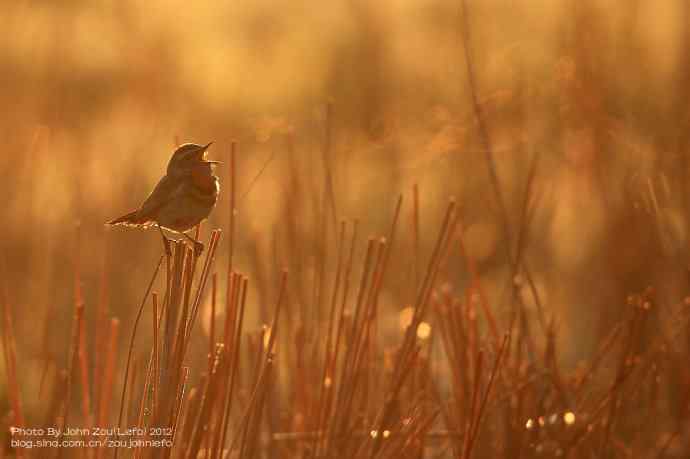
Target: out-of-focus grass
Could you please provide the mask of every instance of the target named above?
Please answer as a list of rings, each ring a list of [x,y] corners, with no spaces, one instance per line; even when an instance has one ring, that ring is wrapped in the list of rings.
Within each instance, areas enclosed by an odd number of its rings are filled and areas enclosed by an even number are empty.
[[[220,284],[216,274],[220,231],[214,230],[202,261],[183,242],[173,244],[173,256],[160,257],[138,310],[128,321],[129,347],[116,345],[122,324],[102,307],[88,312],[80,291],[80,270],[76,271],[74,316],[68,356],[40,355],[44,373],[36,396],[41,403],[26,411],[27,390],[17,368],[22,362],[11,308],[3,294],[2,334],[11,409],[4,420],[5,455],[28,458],[60,451],[62,457],[288,457],[338,458],[447,457],[580,457],[590,455],[616,456],[630,452],[645,457],[682,457],[687,446],[688,387],[682,367],[688,354],[680,338],[689,327],[688,300],[675,305],[659,305],[654,289],[628,296],[623,317],[598,344],[597,349],[578,369],[564,368],[555,322],[532,316],[522,298],[513,297],[511,313],[498,315],[465,244],[457,202],[450,201],[431,254],[414,253],[419,263],[414,304],[402,310],[397,337],[385,329],[387,303],[380,301],[382,289],[397,272],[401,238],[410,236],[401,229],[402,197],[398,200],[386,238],[368,238],[364,254],[357,222],[339,224],[335,244],[321,239],[323,253],[316,259],[324,268],[316,272],[305,292],[285,268],[275,274],[276,290],[258,280],[261,295],[273,301],[270,323],[259,330],[247,325],[247,313],[254,301],[248,294],[249,278],[232,269]],[[469,274],[468,286],[459,290],[449,268],[460,263]],[[209,287],[211,313],[203,335],[196,325]],[[69,442],[74,447],[26,447],[34,441]],[[39,430],[84,428],[49,438]],[[266,258],[256,261],[262,270],[273,271],[278,267]],[[298,299],[305,293],[314,309],[304,310]],[[227,301],[220,302],[217,293],[225,287]],[[515,278],[514,293],[522,282]],[[319,234],[328,235],[327,224]]]

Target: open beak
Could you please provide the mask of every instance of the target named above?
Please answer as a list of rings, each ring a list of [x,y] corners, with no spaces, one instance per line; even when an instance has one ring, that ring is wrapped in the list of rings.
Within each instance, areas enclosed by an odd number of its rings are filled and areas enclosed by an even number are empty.
[[[216,164],[219,162],[214,161],[210,161],[205,159],[207,149],[215,142],[212,141],[207,144],[200,149],[200,159],[204,162],[212,164]]]

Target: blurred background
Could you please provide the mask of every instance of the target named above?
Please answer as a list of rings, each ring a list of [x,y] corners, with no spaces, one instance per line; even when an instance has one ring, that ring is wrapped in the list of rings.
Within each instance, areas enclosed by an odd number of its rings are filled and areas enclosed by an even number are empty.
[[[469,1],[470,48],[477,97],[492,144],[493,167],[488,160],[473,112],[464,50],[461,5],[453,0],[381,0],[192,2],[123,0],[119,1],[5,2],[0,50],[0,133],[2,140],[0,193],[4,196],[3,232],[0,245],[8,303],[14,310],[23,391],[31,394],[40,379],[42,349],[66,358],[75,296],[74,273],[78,268],[88,321],[107,283],[109,313],[123,321],[122,341],[128,340],[131,321],[161,251],[158,233],[118,228],[107,232],[102,223],[136,208],[160,178],[177,143],[215,141],[208,156],[226,162],[219,170],[223,190],[219,205],[201,231],[205,239],[214,227],[228,231],[230,142],[237,141],[237,217],[234,267],[252,278],[250,327],[266,321],[275,297],[279,266],[289,266],[295,292],[310,292],[321,253],[333,257],[335,219],[360,219],[358,256],[361,265],[366,237],[387,235],[398,195],[405,196],[392,267],[382,294],[386,326],[399,333],[399,312],[413,301],[416,266],[425,266],[449,197],[455,196],[460,204],[465,242],[496,309],[503,307],[510,271],[506,253],[517,251],[519,228],[525,227],[523,261],[529,266],[547,318],[557,324],[565,360],[571,365],[590,354],[592,346],[622,315],[627,295],[654,286],[662,302],[679,302],[688,289],[687,237],[690,196],[688,148],[690,144],[690,4],[686,2],[506,0]],[[420,260],[415,260],[411,224],[412,188],[419,186]],[[323,313],[310,309],[309,294],[296,294],[290,300],[296,320]],[[511,230],[507,236],[490,179],[492,166],[498,177]],[[467,283],[467,274],[459,266],[446,277],[458,290]],[[227,267],[227,239],[223,239],[216,268]],[[326,224],[330,247],[319,247],[317,232]],[[534,298],[517,278],[526,305],[534,309]],[[0,410],[7,407],[3,377],[0,381]],[[528,226],[521,217],[524,201],[532,216]],[[532,166],[536,172],[529,193],[527,185]],[[335,213],[329,207],[331,182]]]

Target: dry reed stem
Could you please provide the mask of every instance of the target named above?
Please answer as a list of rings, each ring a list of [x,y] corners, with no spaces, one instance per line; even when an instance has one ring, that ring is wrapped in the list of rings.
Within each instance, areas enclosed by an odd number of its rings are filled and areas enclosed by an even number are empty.
[[[152,419],[156,419],[159,398],[160,364],[159,341],[160,327],[163,317],[163,310],[159,314],[158,298],[158,294],[154,291],[152,294],[152,311],[153,315],[152,319],[153,337],[153,348],[152,353],[153,363],[152,392],[151,415]]]
[[[8,396],[12,410],[13,422],[13,426],[21,428],[26,426],[22,407],[20,389],[17,372],[16,341],[14,334],[14,327],[12,318],[12,314],[5,282],[7,272],[4,263],[4,259],[0,259],[0,292],[2,296],[0,299],[4,313],[2,319],[2,340],[7,378]],[[24,457],[23,449],[19,449],[17,453],[18,458]]]
[[[466,453],[464,457],[468,459],[471,456],[473,447],[479,432],[480,427],[488,400],[489,400],[495,380],[503,362],[503,357],[509,345],[511,335],[506,332],[504,339],[496,357],[493,369],[492,369],[486,389],[480,405],[476,415],[472,421],[473,425],[470,432]]]
[[[152,381],[155,377],[155,352],[151,351],[144,380],[144,385],[141,397],[139,403],[139,408],[137,414],[136,422],[134,424],[138,430],[144,428],[144,420],[146,412],[146,407],[150,390],[152,385]],[[144,448],[137,448],[134,453],[134,458],[139,459],[143,453]],[[157,319],[155,313],[156,309],[154,309],[154,318],[153,322],[154,332],[157,325]],[[147,428],[143,439],[148,441],[150,432]],[[152,402],[150,406],[154,406]]]
[[[211,309],[209,325],[209,373],[211,370],[211,356],[213,355],[215,346],[215,319],[216,313],[217,291],[217,273],[214,272],[212,276],[212,284],[211,305]]]
[[[415,293],[419,288],[420,274],[419,270],[420,254],[420,218],[419,195],[419,188],[417,183],[415,183],[412,188],[413,202],[412,222],[413,254],[414,284]]]
[[[123,414],[125,406],[125,400],[128,382],[128,378],[134,347],[138,325],[142,315],[144,308],[152,289],[163,261],[164,257],[161,256],[152,276],[138,310],[134,323],[130,340],[124,376],[124,382],[120,402],[120,409],[117,424],[117,428],[121,427],[123,418]],[[119,448],[115,448],[114,459],[117,459]]]
[[[369,239],[361,276],[359,289],[355,307],[354,315],[351,326],[346,338],[347,345],[342,366],[339,380],[340,382],[335,400],[334,411],[341,414],[331,425],[329,436],[329,446],[335,438],[341,436],[346,427],[345,424],[350,418],[349,413],[351,395],[356,390],[359,373],[359,369],[354,365],[355,351],[359,337],[363,330],[359,325],[363,298],[364,296],[371,263],[374,241]]]
[[[105,230],[103,238],[103,251],[100,263],[98,289],[98,296],[94,332],[92,339],[96,350],[106,349],[107,345],[109,321],[108,314],[108,306],[110,298],[110,286],[107,267],[109,266],[110,248],[110,239],[109,237],[110,231]],[[104,370],[104,359],[98,358],[94,358],[94,364],[93,387],[101,387]],[[99,404],[98,391],[95,391],[93,404],[95,408]]]
[[[140,370],[139,359],[138,361],[137,356],[133,356],[132,363],[132,370],[130,373],[130,379],[128,383],[129,390],[127,396],[127,400],[125,404],[125,411],[124,418],[127,426],[137,425],[135,416],[137,415],[136,404],[136,399],[138,391],[135,390],[138,381]]]
[[[473,368],[473,388],[470,409],[470,413],[465,422],[465,429],[463,437],[464,443],[462,450],[462,459],[468,459],[471,452],[472,442],[472,435],[474,428],[474,423],[477,416],[479,396],[481,388],[481,378],[483,367],[483,360],[484,352],[480,349],[476,356]]]
[[[234,323],[237,305],[233,300],[235,297],[235,290],[238,289],[240,276],[236,273],[230,272],[227,277],[227,285],[225,314],[225,318],[223,342],[226,346],[229,346],[234,338]]]
[[[242,343],[242,327],[244,319],[244,309],[247,297],[247,290],[248,278],[239,279],[239,274],[237,283],[241,282],[242,300],[239,307],[232,307],[233,314],[232,323],[238,325],[228,331],[229,337],[225,345],[232,353],[229,364],[230,374],[228,388],[225,394],[222,407],[220,422],[220,433],[214,443],[214,452],[221,455],[225,444],[228,425],[230,418],[230,412],[232,408],[232,398],[240,362],[240,350]]]
[[[455,209],[456,205],[453,199],[449,204],[431,257],[425,278],[418,292],[417,300],[414,307],[412,320],[406,331],[397,357],[392,375],[392,387],[386,396],[384,404],[380,411],[375,423],[376,431],[383,431],[385,426],[390,423],[390,418],[393,413],[393,407],[397,402],[399,393],[405,380],[418,356],[420,348],[415,345],[417,338],[417,329],[425,313],[438,271],[440,262],[449,245],[457,220]],[[370,457],[374,457],[380,448],[382,436],[374,439]]]
[[[337,298],[340,286],[343,266],[343,254],[346,225],[346,221],[341,221],[337,245],[335,280],[332,293],[326,338],[323,367],[321,379],[318,382],[319,386],[319,395],[317,403],[317,409],[315,426],[317,430],[321,430],[323,420],[326,391],[330,390],[331,384],[326,384],[327,378],[330,378],[330,361],[332,350]],[[318,439],[314,437],[314,442],[312,446],[312,452],[316,454],[318,447]]]
[[[494,191],[499,209],[499,215],[503,226],[507,251],[507,256],[506,260],[510,263],[512,259],[510,247],[512,239],[509,216],[498,177],[493,152],[493,148],[488,126],[485,119],[482,106],[479,102],[474,65],[474,61],[471,50],[471,31],[468,18],[469,10],[465,0],[461,0],[462,15],[462,22],[461,27],[463,34],[462,42],[466,66],[467,82],[473,110],[486,159],[491,183]]]
[[[279,324],[280,314],[286,294],[287,282],[287,270],[282,270],[281,279],[277,302],[267,344],[265,344],[265,336],[261,337],[259,344],[265,351],[265,358],[257,359],[257,363],[260,367],[250,401],[240,422],[241,438],[237,433],[231,442],[230,451],[234,450],[238,440],[239,442],[239,457],[253,457],[255,453],[255,444],[258,432],[258,427],[261,417],[263,406],[270,383],[270,375],[273,364],[275,342]]]
[[[184,351],[186,354],[187,347],[190,340],[192,330],[196,320],[202,297],[214,259],[221,232],[217,229],[212,232],[210,245],[203,267],[201,276],[198,284],[197,289],[191,309],[189,320],[187,322],[185,337],[185,346]],[[190,280],[190,288],[191,286],[191,278]]]
[[[173,446],[179,435],[179,426],[185,426],[187,414],[189,410],[189,405],[184,404],[186,390],[189,379],[190,371],[189,367],[181,367],[181,373],[179,381],[178,392],[170,422],[172,429],[172,436]],[[169,457],[172,452],[171,449],[167,449],[165,455]]]
[[[79,367],[81,379],[80,382],[81,386],[82,416],[86,426],[91,427],[93,420],[91,416],[91,401],[90,397],[91,389],[89,381],[88,358],[86,332],[86,322],[83,316],[79,322],[79,344],[78,353]]]
[[[449,204],[434,248],[429,263],[425,277],[418,292],[413,311],[414,311],[412,320],[405,333],[400,352],[400,356],[396,361],[396,365],[392,375],[394,380],[399,379],[399,375],[402,367],[405,366],[404,360],[416,341],[417,332],[417,328],[423,317],[430,296],[433,289],[439,264],[445,247],[456,221],[455,216],[455,209],[456,205],[453,199]]]
[[[233,322],[238,324],[232,331],[232,346],[228,348],[233,352],[229,363],[230,373],[228,388],[222,405],[220,433],[214,444],[214,452],[221,455],[226,443],[227,430],[232,406],[232,400],[235,383],[239,371],[240,357],[241,341],[246,300],[248,285],[248,278],[241,278],[241,286],[242,298],[238,308],[233,308],[233,311],[238,311],[237,316],[233,318]]]
[[[227,271],[228,275],[233,272],[233,257],[234,253],[235,231],[236,194],[236,154],[237,142],[231,141],[230,160],[228,163],[228,173],[230,193],[230,202],[228,228],[229,228],[228,255],[228,266]]]
[[[247,434],[249,422],[254,412],[259,394],[263,386],[264,386],[271,360],[272,359],[268,358],[265,365],[261,365],[261,369],[255,382],[249,402],[240,420],[239,425],[240,427],[230,443],[229,451],[232,452],[237,445],[237,442],[240,441],[240,452],[239,457],[243,457],[242,454],[244,448],[247,440]],[[258,345],[263,346],[263,338]]]
[[[345,326],[345,310],[349,291],[349,287],[357,238],[358,221],[354,219],[349,254],[344,267],[345,271],[343,277],[343,288],[338,317],[337,328],[332,355],[327,354],[325,364],[325,369],[324,373],[335,376],[337,369],[337,363],[339,358],[341,343],[341,339]],[[322,410],[320,431],[324,432],[331,429],[334,423],[330,423],[328,429],[325,424],[330,415],[333,406],[332,402],[337,390],[340,391],[340,385],[335,378],[331,378],[331,385],[325,393],[325,399],[321,402]],[[320,453],[324,448],[328,448],[327,435],[322,435],[317,441],[315,452],[315,457],[320,457]],[[337,300],[338,292],[334,287],[332,299],[332,310]],[[343,224],[341,233],[344,236],[345,225]]]
[[[74,373],[79,365],[79,349],[81,324],[83,320],[84,310],[84,305],[78,302],[75,307],[71,344],[68,363],[66,391],[61,418],[60,427],[60,433],[58,441],[62,440],[64,432],[69,425],[69,417],[72,399],[73,389],[73,381]],[[61,458],[64,452],[64,448],[59,448],[56,454],[57,459]]]
[[[332,139],[333,123],[332,119],[333,115],[333,103],[329,102],[326,107],[326,114],[325,127],[326,129],[324,141],[324,146],[322,151],[325,175],[324,173],[325,188],[331,205],[331,210],[333,222],[333,226],[337,227],[337,210],[335,189],[333,181],[332,162]]]
[[[120,322],[117,318],[112,318],[110,323],[108,346],[106,357],[106,362],[102,379],[103,385],[102,384],[99,400],[100,403],[99,408],[98,421],[97,425],[100,427],[106,427],[110,414],[111,403],[114,386],[115,371],[117,363],[117,359],[118,351],[117,346]],[[102,447],[97,454],[97,458],[101,458],[105,451]]]
[[[494,349],[498,350],[500,346],[500,340],[496,318],[494,316],[488,301],[487,296],[482,286],[477,268],[476,263],[469,255],[466,250],[462,236],[463,235],[458,235],[458,245],[461,258],[465,260],[467,269],[470,276],[472,289],[479,295],[480,301],[480,305],[484,314],[491,334],[494,342]]]
[[[216,401],[216,396],[222,376],[225,371],[225,366],[226,352],[222,345],[217,348],[212,371],[207,378],[205,388],[202,392],[199,409],[192,430],[191,439],[187,451],[187,457],[192,458],[196,458],[199,452],[203,438],[208,428],[207,420],[211,417],[213,407]]]

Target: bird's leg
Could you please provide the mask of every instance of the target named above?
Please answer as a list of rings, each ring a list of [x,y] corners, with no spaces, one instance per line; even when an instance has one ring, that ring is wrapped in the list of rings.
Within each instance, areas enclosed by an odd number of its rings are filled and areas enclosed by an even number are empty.
[[[204,249],[204,244],[196,240],[187,234],[183,232],[184,233],[180,233],[191,242],[194,244],[194,249],[196,257],[200,256]]]
[[[167,257],[171,257],[172,255],[171,249],[170,246],[170,242],[166,236],[165,235],[160,225],[156,225],[161,235],[165,251]]]

